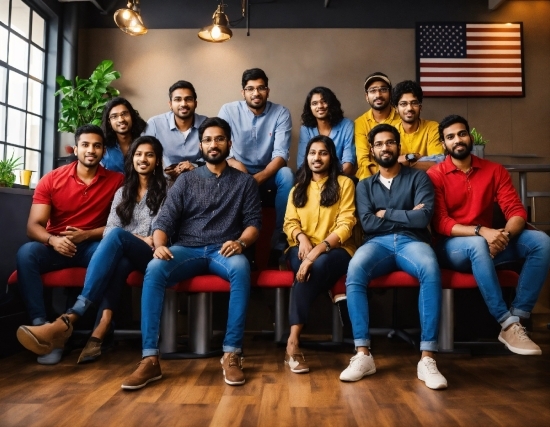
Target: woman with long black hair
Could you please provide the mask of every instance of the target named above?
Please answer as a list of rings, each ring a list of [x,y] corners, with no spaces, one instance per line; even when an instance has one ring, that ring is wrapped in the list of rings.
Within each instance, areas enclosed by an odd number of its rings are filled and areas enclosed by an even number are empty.
[[[306,158],[296,175],[296,183],[290,193],[285,216],[284,228],[290,247],[286,255],[295,276],[290,302],[289,317],[291,328],[286,351],[285,360],[292,372],[299,373],[310,372],[305,359],[299,348],[300,334],[307,319],[311,303],[320,293],[327,292],[346,271],[350,260],[356,248],[352,236],[355,223],[355,186],[352,180],[342,174],[334,143],[331,138],[320,134],[309,141],[306,148]]]
[[[81,317],[92,303],[100,303],[95,329],[78,359],[78,363],[93,361],[100,356],[102,342],[111,325],[113,311],[117,306],[128,275],[133,270],[145,271],[147,265],[153,256],[153,244],[151,232],[151,224],[158,213],[166,194],[166,182],[163,172],[162,158],[163,148],[159,140],[151,136],[142,136],[133,141],[125,158],[125,183],[115,194],[110,213],[104,232],[104,236],[93,255],[88,266],[83,290],[72,308],[54,322],[39,326],[21,326],[17,334],[20,341],[26,348],[38,354],[49,356],[43,364],[54,364],[60,361],[64,345],[72,333],[74,321]]]

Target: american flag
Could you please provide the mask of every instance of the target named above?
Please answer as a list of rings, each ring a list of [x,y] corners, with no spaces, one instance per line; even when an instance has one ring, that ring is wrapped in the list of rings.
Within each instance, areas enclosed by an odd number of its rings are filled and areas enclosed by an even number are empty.
[[[422,87],[425,96],[440,97],[486,97],[495,96],[518,97],[524,96],[522,49],[522,23],[504,23],[500,24],[482,23],[417,23],[416,29],[417,79]]]

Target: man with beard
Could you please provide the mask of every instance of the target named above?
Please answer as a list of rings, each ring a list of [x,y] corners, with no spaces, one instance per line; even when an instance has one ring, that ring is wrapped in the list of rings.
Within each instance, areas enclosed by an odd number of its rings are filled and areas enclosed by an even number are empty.
[[[87,267],[90,260],[102,237],[115,192],[122,184],[124,178],[122,174],[106,170],[100,164],[105,149],[103,132],[99,127],[92,125],[84,125],[75,131],[75,142],[74,153],[77,157],[77,161],[47,173],[39,182],[35,190],[27,225],[27,233],[32,241],[22,246],[17,253],[17,267],[19,287],[33,326],[44,325],[47,320],[46,310],[43,297],[43,285],[40,275],[44,273],[72,267]],[[65,338],[54,342],[52,353],[38,357],[38,364],[57,364],[62,356]]]
[[[242,251],[257,240],[261,223],[261,205],[256,183],[252,177],[229,166],[226,160],[231,148],[231,128],[225,120],[215,117],[204,120],[199,128],[200,148],[206,165],[180,176],[169,190],[165,202],[153,227],[154,259],[148,264],[144,280],[142,298],[142,360],[133,374],[122,383],[122,388],[129,390],[140,389],[150,382],[161,378],[158,343],[160,322],[165,288],[173,286],[178,282],[201,274],[215,274],[230,282],[230,295],[227,326],[223,347],[224,355],[221,360],[226,384],[240,385],[245,383],[241,356],[246,314],[250,288],[250,265]],[[173,244],[168,247],[170,237]]]
[[[371,108],[366,112],[355,120],[355,140],[358,169],[356,175],[359,180],[366,178],[377,172],[377,165],[371,156],[371,149],[369,145],[367,135],[377,124],[385,123],[393,126],[397,126],[401,120],[396,110],[390,104],[392,89],[391,81],[386,74],[379,72],[375,72],[367,76],[364,85],[366,99]]]
[[[431,237],[428,227],[433,211],[433,187],[425,172],[400,165],[398,161],[400,153],[400,135],[396,128],[387,124],[380,124],[373,128],[368,135],[372,155],[379,166],[379,172],[368,178],[359,182],[356,189],[356,203],[358,215],[365,234],[364,243],[357,251],[351,260],[347,271],[346,290],[348,309],[352,325],[354,341],[357,352],[351,359],[349,366],[340,375],[341,381],[356,381],[377,371],[370,351],[369,316],[367,296],[367,288],[370,280],[400,269],[417,278],[421,284],[418,305],[420,314],[421,334],[420,350],[422,354],[417,366],[417,377],[432,389],[447,388],[447,380],[438,370],[433,356],[438,349],[438,336],[441,296],[440,269],[434,252],[430,246]]]
[[[121,97],[115,97],[108,102],[103,111],[101,127],[105,135],[105,152],[103,157],[101,163],[105,168],[117,172],[124,173],[124,158],[133,140],[140,136],[147,126],[147,124],[140,116],[137,110],[133,108],[129,101]]]
[[[420,169],[426,170],[438,162],[444,161],[444,150],[439,142],[438,123],[420,118],[420,113],[422,109],[423,93],[422,88],[415,81],[407,80],[397,84],[392,91],[392,104],[396,106],[401,122],[396,125],[401,137],[401,154],[399,158],[399,163]]]
[[[520,323],[520,318],[528,318],[544,283],[550,264],[550,239],[545,233],[525,229],[527,214],[513,185],[509,174],[502,165],[479,158],[471,154],[473,145],[468,122],[457,114],[443,118],[439,125],[440,140],[449,154],[444,161],[427,171],[435,187],[435,208],[432,228],[437,234],[436,252],[441,266],[461,271],[472,272],[490,312],[502,327],[498,339],[512,352],[524,355],[541,355],[541,349],[527,335]],[[524,258],[515,298],[509,310],[503,298],[494,266]],[[506,220],[505,228],[493,229],[493,208],[496,200]]]
[[[287,245],[286,236],[283,232],[283,222],[289,193],[294,183],[294,176],[291,170],[287,165],[289,154],[292,124],[289,110],[283,106],[268,101],[270,90],[268,86],[268,78],[263,70],[256,68],[244,71],[242,78],[242,91],[243,101],[237,101],[223,105],[218,115],[231,125],[233,144],[228,162],[230,166],[234,167],[253,176],[260,188],[260,197],[264,206],[275,206],[276,214],[276,223],[272,243],[274,251],[271,256],[271,262],[280,255]]]
[[[166,173],[173,182],[182,172],[193,170],[201,156],[199,145],[198,129],[207,117],[195,113],[197,105],[197,96],[194,86],[189,82],[181,80],[173,84],[169,89],[169,103],[170,111],[153,117],[149,119],[146,134],[154,136],[161,141],[164,151],[163,162]]]

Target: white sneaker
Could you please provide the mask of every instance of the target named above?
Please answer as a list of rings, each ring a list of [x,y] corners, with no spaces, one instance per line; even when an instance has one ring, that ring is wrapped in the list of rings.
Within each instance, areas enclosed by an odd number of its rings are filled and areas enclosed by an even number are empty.
[[[366,355],[361,351],[351,358],[349,366],[341,373],[340,378],[341,381],[357,381],[361,379],[365,376],[374,374],[376,371],[376,369],[372,354]]]
[[[424,357],[418,362],[417,369],[417,375],[420,380],[424,381],[426,386],[431,389],[442,389],[447,388],[447,381],[443,375],[439,371],[436,365],[436,361],[430,357]]]
[[[541,355],[542,353],[541,348],[529,338],[524,328],[518,323],[514,323],[506,330],[501,330],[498,339],[511,351],[517,354],[524,355]]]

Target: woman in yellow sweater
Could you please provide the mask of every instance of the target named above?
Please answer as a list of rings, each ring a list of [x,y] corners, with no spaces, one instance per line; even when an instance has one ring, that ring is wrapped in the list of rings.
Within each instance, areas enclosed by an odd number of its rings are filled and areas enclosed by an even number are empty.
[[[287,252],[287,259],[296,275],[291,296],[289,315],[291,329],[286,351],[285,362],[295,374],[309,372],[309,368],[299,348],[299,337],[308,316],[310,305],[318,295],[329,290],[347,270],[348,263],[356,249],[352,235],[353,228],[356,222],[355,213],[355,187],[353,181],[342,174],[334,143],[331,138],[319,134],[309,141],[306,148],[306,160],[296,173],[296,184],[290,192],[284,222],[284,229],[290,246]]]

